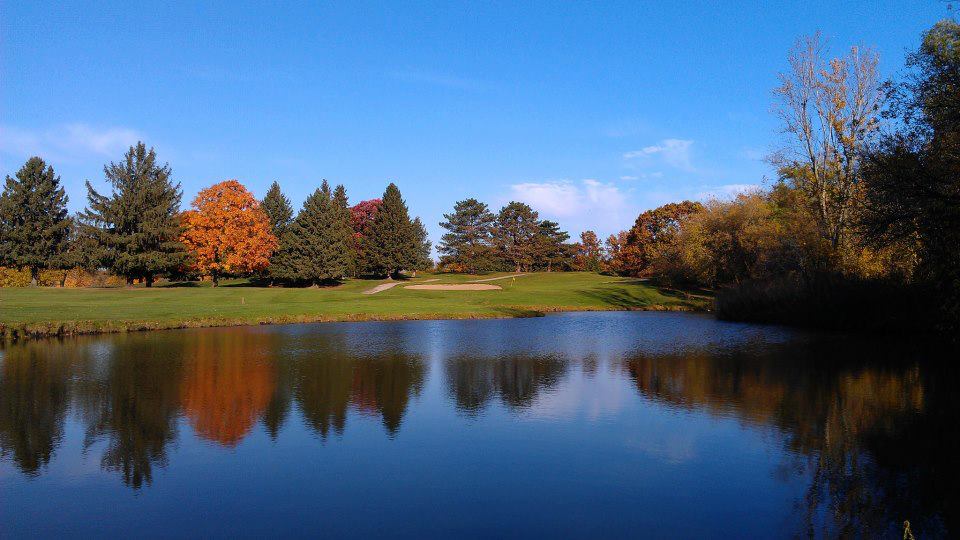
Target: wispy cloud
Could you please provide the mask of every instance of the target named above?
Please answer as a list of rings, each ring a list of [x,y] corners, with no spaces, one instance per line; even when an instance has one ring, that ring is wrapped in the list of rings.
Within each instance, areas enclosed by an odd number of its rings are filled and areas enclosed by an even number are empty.
[[[613,183],[600,181],[596,179],[584,179],[578,182],[567,180],[552,180],[541,182],[530,182],[510,185],[509,199],[525,202],[547,218],[562,219],[564,225],[573,233],[591,228],[602,233],[618,230],[626,220],[633,220],[628,200],[629,194]]]
[[[698,193],[697,198],[703,200],[717,199],[722,200],[726,200],[731,199],[741,194],[753,193],[762,189],[761,184],[727,184],[715,188],[711,188]]]
[[[51,159],[81,159],[93,156],[99,157],[114,156],[121,153],[131,145],[142,139],[142,134],[133,129],[122,127],[97,128],[83,123],[62,124],[43,130],[34,130],[22,129],[15,126],[0,126],[0,152],[21,156],[30,155],[38,155]]]
[[[689,172],[695,172],[691,157],[691,148],[694,142],[693,140],[688,140],[671,138],[663,140],[658,144],[647,146],[639,150],[630,151],[623,153],[623,158],[627,160],[646,159],[651,159],[656,156],[665,164],[674,168]]]

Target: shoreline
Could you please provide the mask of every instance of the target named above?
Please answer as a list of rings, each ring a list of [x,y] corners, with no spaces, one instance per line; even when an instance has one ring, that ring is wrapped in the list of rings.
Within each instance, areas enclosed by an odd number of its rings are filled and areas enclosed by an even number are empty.
[[[189,318],[166,321],[152,320],[103,321],[87,320],[55,321],[9,324],[0,322],[0,346],[29,340],[79,336],[199,328],[208,328],[294,324],[310,324],[340,322],[377,322],[435,320],[474,320],[542,317],[549,313],[576,312],[629,311],[693,312],[707,313],[713,310],[686,305],[657,305],[617,307],[551,306],[499,306],[500,312],[377,314],[362,313],[339,315],[297,315],[273,317],[233,318]]]

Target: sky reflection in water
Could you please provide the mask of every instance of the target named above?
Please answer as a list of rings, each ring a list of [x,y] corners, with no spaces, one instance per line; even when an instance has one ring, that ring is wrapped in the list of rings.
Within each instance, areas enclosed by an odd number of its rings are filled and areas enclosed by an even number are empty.
[[[189,330],[28,343],[0,350],[0,531],[13,535],[136,534],[141,536],[324,535],[599,536],[680,536],[897,535],[903,519],[910,519],[916,531],[937,537],[957,530],[957,465],[958,376],[948,354],[904,339],[893,342],[713,321],[708,316],[662,313],[579,313],[520,320],[359,323]]]

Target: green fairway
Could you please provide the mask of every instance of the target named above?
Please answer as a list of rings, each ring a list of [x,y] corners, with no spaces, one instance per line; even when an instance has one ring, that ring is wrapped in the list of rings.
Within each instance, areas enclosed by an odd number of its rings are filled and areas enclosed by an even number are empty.
[[[242,281],[228,282],[218,288],[192,283],[147,288],[71,289],[47,288],[0,288],[0,334],[7,338],[78,333],[225,325],[350,320],[382,320],[535,316],[547,311],[641,309],[705,309],[709,299],[660,289],[639,281],[590,273],[535,273],[483,283],[502,286],[502,290],[460,291],[409,290],[403,285],[422,284],[430,278],[430,285],[484,280],[512,274],[493,274],[478,276],[447,274],[424,275],[373,295],[361,293],[387,281],[350,280],[339,286],[322,288],[273,288],[253,287]]]

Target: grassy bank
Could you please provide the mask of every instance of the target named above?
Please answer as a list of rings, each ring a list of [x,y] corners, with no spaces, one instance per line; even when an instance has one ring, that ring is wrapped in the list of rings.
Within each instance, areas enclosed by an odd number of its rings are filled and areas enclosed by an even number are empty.
[[[272,288],[254,287],[243,281],[229,282],[218,288],[192,283],[146,288],[63,289],[53,288],[0,289],[0,336],[6,340],[48,336],[177,328],[303,322],[477,318],[537,316],[546,312],[586,310],[694,310],[708,308],[709,299],[661,289],[638,281],[588,273],[537,273],[485,283],[500,285],[504,289],[491,291],[441,291],[404,289],[402,285],[371,295],[361,294],[383,281],[350,280],[338,286],[322,288]],[[494,274],[479,276],[438,274],[421,276],[404,284],[422,283],[427,279],[438,279],[430,284],[459,283],[508,275]]]

